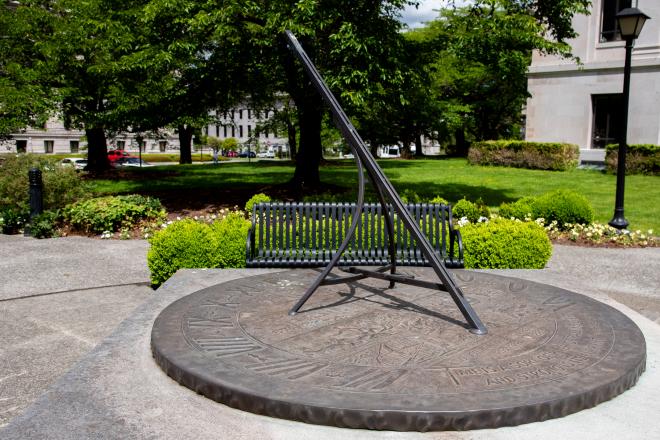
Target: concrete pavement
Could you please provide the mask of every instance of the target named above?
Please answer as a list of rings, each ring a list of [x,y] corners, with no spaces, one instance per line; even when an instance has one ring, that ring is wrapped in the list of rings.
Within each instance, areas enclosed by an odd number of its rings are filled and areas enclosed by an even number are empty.
[[[154,292],[149,286],[149,274],[145,264],[148,243],[140,240],[122,241],[93,239],[78,237],[39,240],[17,236],[0,235],[0,428],[19,414],[79,360],[107,336],[140,304]]]
[[[660,427],[656,422],[658,410],[656,397],[660,382],[660,249],[604,249],[557,246],[548,268],[543,270],[489,271],[503,275],[519,277],[567,288],[601,300],[622,311],[635,321],[645,335],[648,353],[647,370],[635,387],[609,402],[564,418],[510,428],[459,433],[405,433],[358,431],[309,425],[245,413],[214,403],[180,386],[163,374],[150,357],[149,339],[152,322],[162,309],[178,298],[207,286],[238,277],[254,275],[262,270],[182,270],[151,296],[147,290],[139,300],[139,289],[148,289],[145,285],[121,286],[113,295],[110,288],[97,289],[98,296],[89,295],[96,289],[36,297],[24,299],[14,298],[0,304],[23,304],[2,315],[2,347],[0,359],[4,368],[25,355],[19,349],[32,343],[33,361],[26,357],[24,370],[14,367],[12,374],[0,376],[0,406],[5,395],[5,383],[13,383],[14,394],[20,393],[21,385],[33,397],[54,380],[39,382],[46,368],[26,369],[34,363],[70,364],[103,335],[102,325],[112,326],[106,315],[131,314],[118,328],[87,354],[21,415],[22,408],[10,411],[9,424],[0,434],[2,439],[49,438],[196,438],[235,438],[304,439],[367,438],[371,439],[410,438],[510,439],[601,438],[660,438]],[[143,242],[109,242],[79,238],[92,244],[79,244],[87,252],[98,246],[111,254],[126,245],[124,258],[137,258],[148,246]],[[12,237],[9,242],[0,239],[0,255],[3,259],[12,254],[4,247],[38,246],[32,252],[40,253],[38,241]],[[67,331],[75,335],[58,345],[42,335],[41,322],[48,322],[51,333],[65,335]],[[75,307],[75,297],[90,305],[88,309]],[[3,278],[10,277],[11,266],[3,266]],[[137,295],[122,307],[113,308],[131,295]],[[142,304],[132,313],[127,309],[143,300]],[[98,313],[91,313],[92,303],[99,303]],[[95,270],[87,271],[89,281],[94,280]],[[55,241],[53,246],[69,246]],[[52,350],[41,352],[49,344]],[[30,324],[28,331],[22,321]],[[19,298],[23,289],[14,294]],[[28,385],[37,380],[33,389]]]

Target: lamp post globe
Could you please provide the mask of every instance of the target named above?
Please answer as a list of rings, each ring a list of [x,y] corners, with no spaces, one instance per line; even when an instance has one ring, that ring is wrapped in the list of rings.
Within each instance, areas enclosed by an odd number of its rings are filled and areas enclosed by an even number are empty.
[[[617,175],[615,206],[614,214],[612,220],[610,220],[609,225],[618,229],[625,229],[629,224],[624,215],[625,173],[626,165],[628,117],[629,109],[630,81],[631,71],[631,57],[634,41],[640,34],[645,22],[651,18],[636,8],[626,8],[619,12],[616,16],[622,39],[626,41],[625,48],[624,83],[623,87],[622,108],[621,134],[619,142],[618,154]]]

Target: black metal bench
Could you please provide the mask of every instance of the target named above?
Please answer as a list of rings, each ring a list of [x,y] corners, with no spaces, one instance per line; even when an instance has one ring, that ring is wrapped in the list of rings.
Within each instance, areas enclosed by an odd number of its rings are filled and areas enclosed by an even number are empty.
[[[254,205],[252,215],[252,226],[248,232],[246,267],[322,267],[328,265],[347,233],[356,204],[342,203],[260,203]],[[388,236],[381,204],[365,204],[355,234],[337,264],[341,266],[382,266],[390,264]],[[453,228],[451,206],[442,204],[408,204],[407,208],[447,267],[454,268],[464,268],[461,233]],[[403,225],[398,215],[392,215],[392,223],[394,227],[395,247],[397,265],[412,266],[430,266],[418,247],[413,237]]]

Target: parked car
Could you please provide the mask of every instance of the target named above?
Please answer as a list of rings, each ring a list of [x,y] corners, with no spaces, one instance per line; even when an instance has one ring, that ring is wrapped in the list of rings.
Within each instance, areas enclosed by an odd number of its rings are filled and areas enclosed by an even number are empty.
[[[257,154],[257,157],[262,158],[275,158],[275,155],[273,151],[269,151],[265,152],[261,152]]]
[[[253,151],[244,151],[240,153],[239,152],[238,157],[243,158],[254,158],[256,157],[256,153]]]
[[[84,170],[87,165],[87,159],[71,157],[69,158],[65,158],[60,161],[61,165],[67,167],[72,167],[77,171],[79,171]]]
[[[238,155],[239,154],[235,151],[230,151],[232,150],[228,151],[227,151],[225,155],[227,157],[237,157]]]
[[[111,163],[116,161],[122,158],[129,157],[136,157],[134,156],[133,156],[129,153],[123,150],[112,150],[108,151],[108,158]]]
[[[123,157],[113,162],[113,166],[120,168],[125,167],[151,167],[155,165],[147,162],[136,157]]]

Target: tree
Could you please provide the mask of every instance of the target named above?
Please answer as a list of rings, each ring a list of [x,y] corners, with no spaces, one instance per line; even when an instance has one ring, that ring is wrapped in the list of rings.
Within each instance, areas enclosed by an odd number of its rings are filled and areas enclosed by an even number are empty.
[[[35,46],[36,36],[51,29],[50,14],[42,10],[17,9],[15,4],[9,4],[0,8],[0,139],[6,139],[13,133],[19,131],[27,126],[44,126],[48,118],[54,111],[57,101],[51,94],[47,83],[40,80],[45,59]]]
[[[438,18],[425,28],[408,32],[405,37],[417,48],[419,60],[416,64],[420,75],[424,78],[422,100],[417,99],[413,115],[409,116],[410,109],[396,110],[414,123],[418,121],[426,125],[428,132],[446,140],[453,137],[461,154],[467,154],[466,137],[474,139],[492,139],[517,136],[522,108],[528,95],[526,74],[533,50],[570,56],[570,47],[563,40],[574,35],[572,29],[565,25],[574,12],[583,12],[582,1],[565,4],[560,8],[549,8],[545,2],[526,2],[503,0],[475,1],[470,7],[443,9]]]
[[[14,48],[8,51],[9,59],[19,60],[21,66],[17,69],[2,69],[13,73],[24,68],[23,78],[28,77],[38,92],[28,101],[38,109],[51,106],[51,112],[62,118],[67,128],[79,128],[85,131],[88,144],[88,169],[99,171],[109,167],[107,156],[106,131],[128,129],[128,121],[122,113],[121,102],[125,98],[120,91],[133,79],[119,76],[115,67],[118,60],[132,51],[135,46],[134,33],[137,1],[120,2],[109,0],[97,0],[82,2],[71,0],[49,1],[32,0],[18,3],[14,8],[2,9],[3,20],[11,21],[12,29],[30,29],[28,33],[12,35]],[[12,111],[23,123],[32,123],[29,117],[20,119],[20,114],[14,106]],[[13,74],[12,80],[21,87],[21,74]]]

